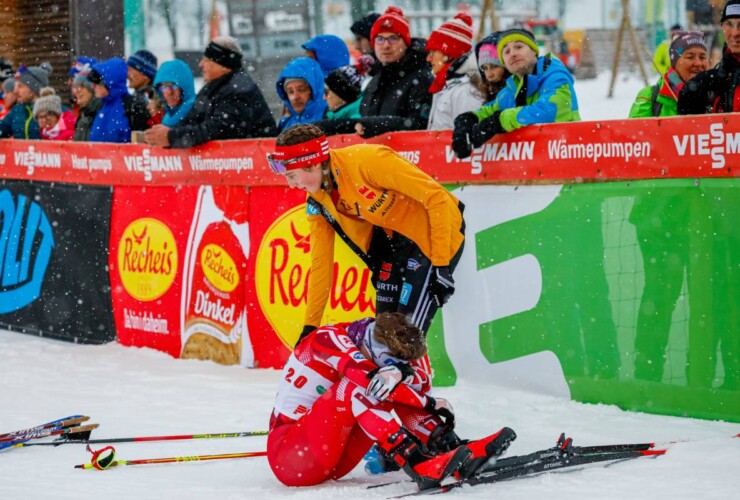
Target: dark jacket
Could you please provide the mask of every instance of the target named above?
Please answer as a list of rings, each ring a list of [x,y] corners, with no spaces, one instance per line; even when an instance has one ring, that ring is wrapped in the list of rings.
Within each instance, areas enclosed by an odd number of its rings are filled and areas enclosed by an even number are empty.
[[[88,141],[92,124],[96,115],[102,106],[102,102],[94,96],[86,108],[80,108],[78,117],[75,123],[75,129],[73,137],[73,141]]]
[[[132,131],[142,131],[150,128],[148,122],[150,115],[147,108],[148,102],[146,95],[141,93],[135,93],[132,95],[127,93],[122,98],[126,116],[129,121]]]
[[[372,137],[389,131],[412,130],[421,130],[426,128],[432,101],[432,96],[428,90],[434,79],[430,66],[426,61],[425,40],[415,38],[404,56],[400,61],[386,65],[376,65],[377,72],[364,92],[361,107],[362,119],[358,120],[365,129],[364,137]]]
[[[243,70],[236,70],[206,84],[199,92],[192,108],[179,124],[169,130],[168,137],[171,148],[185,148],[196,146],[212,140],[221,140],[242,138],[271,137],[276,135],[275,123],[267,104],[261,92],[250,76]]]
[[[25,103],[17,102],[7,115],[0,122],[0,138],[7,138],[12,137],[18,139],[41,139],[40,131],[38,122],[34,120],[32,112],[34,103]]]
[[[740,63],[728,50],[725,45],[723,59],[716,67],[707,71],[700,73],[686,83],[678,94],[677,110],[679,115],[714,113],[726,113],[740,111],[740,106],[734,107],[735,94],[739,92],[740,68]]]

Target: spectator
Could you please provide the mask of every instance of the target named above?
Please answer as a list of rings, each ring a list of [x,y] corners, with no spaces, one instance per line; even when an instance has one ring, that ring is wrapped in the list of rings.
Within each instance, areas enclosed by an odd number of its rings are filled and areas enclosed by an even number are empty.
[[[68,75],[67,84],[70,94],[73,114],[78,117],[79,111],[79,105],[76,101],[75,93],[73,89],[75,77],[81,72],[88,75],[93,65],[97,64],[99,61],[93,57],[80,56],[76,58],[69,71]]]
[[[77,119],[75,123],[75,129],[73,137],[73,141],[88,141],[93,122],[98,112],[103,104],[99,98],[95,97],[93,86],[88,77],[93,68],[86,68],[78,72],[73,81],[72,90],[76,102],[79,108]]]
[[[505,88],[501,90],[494,101],[481,107],[478,111],[463,114],[457,117],[453,134],[452,147],[459,158],[465,158],[471,155],[473,149],[480,146],[497,134],[511,131],[531,124],[579,121],[578,103],[573,86],[573,77],[563,63],[551,54],[538,57],[539,49],[532,33],[523,29],[512,29],[502,32],[497,47],[499,57],[512,74],[507,80]]]
[[[281,131],[293,125],[311,123],[322,119],[327,108],[327,102],[323,99],[324,77],[320,65],[315,60],[305,57],[300,57],[289,62],[279,76],[276,84],[277,94],[283,102],[285,107],[285,115],[280,119],[277,131]]]
[[[176,126],[156,125],[145,132],[146,142],[153,146],[183,148],[193,147],[212,140],[218,140],[259,137],[270,137],[276,134],[275,123],[262,93],[249,75],[242,67],[242,51],[237,40],[231,37],[216,37],[209,43],[199,64],[202,69],[205,84],[198,94],[191,110]]]
[[[21,66],[15,76],[15,85],[14,92],[18,101],[0,123],[0,138],[11,137],[18,139],[41,139],[40,130],[38,124],[33,118],[33,103],[37,98],[42,88],[49,86],[48,78],[52,71],[50,63],[43,63],[39,66],[27,67]]]
[[[670,67],[655,85],[646,87],[639,92],[631,108],[629,118],[671,116],[677,115],[677,103],[678,95],[684,84],[698,74],[708,69],[708,51],[704,42],[703,33],[695,31],[691,32],[679,31],[675,33],[669,49]]]
[[[672,66],[672,64],[669,51],[671,43],[677,33],[683,31],[683,28],[678,24],[676,24],[671,27],[669,36],[659,44],[655,51],[653,58],[653,66],[660,75],[665,75]]]
[[[501,89],[505,86],[507,78],[511,75],[500,60],[498,55],[497,44],[499,40],[500,32],[496,32],[485,37],[477,44],[475,49],[478,66],[481,78],[480,90],[484,95],[484,102],[488,103],[494,100]]]
[[[362,118],[349,129],[363,137],[370,138],[389,131],[426,129],[432,98],[428,91],[433,79],[429,66],[426,62],[425,41],[420,39],[411,40],[408,20],[400,8],[391,5],[374,24],[370,34],[376,56],[380,63],[377,72],[365,90],[361,105]]]
[[[351,25],[350,30],[355,36],[356,43],[355,47],[360,53],[374,56],[374,52],[371,40],[371,31],[374,24],[381,15],[375,11],[357,20]]]
[[[737,81],[740,76],[740,0],[729,0],[723,8],[721,20],[721,27],[725,40],[722,59],[717,67],[699,74],[686,83],[679,93],[677,109],[679,115],[714,113],[726,113],[740,111],[740,93]]]
[[[3,103],[2,110],[0,110],[0,120],[4,119],[5,117],[11,110],[17,101],[17,97],[14,92],[15,84],[15,78],[9,78],[2,82],[3,96]]]
[[[125,111],[132,130],[142,131],[151,127],[154,121],[148,109],[149,101],[155,97],[155,91],[153,85],[153,81],[157,72],[157,66],[158,62],[156,56],[147,50],[139,50],[129,57],[126,62],[127,66],[127,79],[129,87],[133,90],[133,96],[127,93],[123,99]]]
[[[147,122],[149,128],[157,124],[161,124],[165,116],[165,109],[163,103],[159,94],[157,92],[150,100],[146,108],[150,118]]]
[[[328,107],[325,117],[328,120],[334,120],[346,118],[352,119],[356,119],[360,117],[360,91],[362,78],[354,67],[348,65],[335,70],[328,75],[325,82],[325,94]]]
[[[319,35],[312,38],[301,46],[308,52],[308,57],[316,60],[319,64],[325,77],[335,69],[348,65],[350,61],[350,57],[348,48],[344,41],[335,35]]]
[[[154,80],[155,89],[164,109],[164,116],[160,122],[169,128],[176,125],[189,113],[195,102],[195,95],[194,78],[190,67],[183,61],[176,59],[163,63],[158,71]]]
[[[38,122],[42,139],[63,141],[72,139],[74,132],[75,118],[71,110],[62,110],[62,103],[60,98],[52,87],[46,87],[40,90],[40,96],[35,100],[33,108],[33,117]]]
[[[444,23],[436,30],[432,32],[426,44],[427,60],[430,64],[435,78],[429,90],[433,97],[427,130],[444,130],[453,128],[455,119],[458,115],[478,109],[483,103],[483,96],[471,82],[468,72],[478,72],[475,57],[471,52],[473,36],[472,19],[468,14],[458,13],[453,20]]]
[[[89,141],[96,142],[129,143],[131,139],[131,125],[125,111],[123,99],[127,92],[126,82],[127,68],[125,61],[121,58],[115,57],[94,65],[87,79],[93,84],[94,96],[101,100],[102,105],[95,117],[91,126]]]

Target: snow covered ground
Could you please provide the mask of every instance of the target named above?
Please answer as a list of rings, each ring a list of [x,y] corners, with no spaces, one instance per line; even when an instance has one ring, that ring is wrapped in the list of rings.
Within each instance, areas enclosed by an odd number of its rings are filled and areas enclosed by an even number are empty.
[[[274,370],[248,370],[192,360],[176,360],[153,350],[128,348],[118,345],[80,346],[0,330],[0,432],[23,428],[72,414],[87,414],[100,425],[93,438],[266,430],[279,372]],[[671,446],[668,454],[657,459],[643,459],[579,471],[556,473],[449,493],[459,498],[542,499],[548,500],[649,498],[692,499],[731,499],[740,492],[740,439],[728,438],[740,432],[740,425],[624,412],[611,406],[585,404],[513,390],[490,381],[463,380],[457,387],[437,389],[436,393],[453,401],[457,413],[459,433],[466,437],[484,436],[507,424],[519,434],[508,454],[520,454],[552,446],[561,431],[571,435],[576,444],[688,440]],[[312,488],[294,489],[283,487],[274,479],[264,458],[122,467],[106,471],[76,470],[73,466],[90,460],[83,446],[77,444],[58,447],[30,447],[0,452],[0,499],[184,499],[302,498],[343,499],[349,497],[384,498],[413,490],[409,482],[367,491],[364,487],[402,477],[402,473],[368,477],[360,467],[343,480]],[[232,439],[116,444],[117,458],[133,459],[265,450],[264,436]],[[613,99],[606,100],[610,75],[603,74],[595,80],[576,83],[583,119],[617,119],[625,117],[642,82],[621,76]]]

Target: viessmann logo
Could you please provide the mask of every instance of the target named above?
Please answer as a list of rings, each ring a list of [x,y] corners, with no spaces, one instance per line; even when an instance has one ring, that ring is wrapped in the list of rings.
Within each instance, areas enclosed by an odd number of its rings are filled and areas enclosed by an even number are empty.
[[[0,314],[16,311],[30,304],[40,296],[43,283],[55,244],[51,225],[43,209],[40,205],[23,195],[17,195],[17,202],[10,191],[6,189],[0,192]]]
[[[152,181],[152,172],[184,172],[182,158],[178,156],[162,156],[152,155],[150,149],[147,148],[142,150],[142,154],[133,156],[123,156],[127,170],[131,172],[138,172],[143,173],[145,181]]]
[[[162,296],[170,287],[174,281],[178,267],[178,254],[175,240],[168,226],[156,219],[150,218],[141,218],[130,223],[123,232],[118,249],[118,268],[121,281],[126,291],[133,297],[141,301],[152,301]]]
[[[709,134],[696,134],[674,135],[673,139],[677,154],[682,157],[689,156],[711,156],[712,161],[711,168],[723,168],[726,164],[726,155],[735,154],[740,153],[740,133],[724,133],[724,123],[715,123],[709,126]]]
[[[214,287],[223,292],[230,293],[235,289],[239,283],[239,274],[236,264],[230,255],[220,246],[216,244],[208,244],[203,249],[200,256],[201,265],[205,276]]]
[[[35,147],[33,146],[29,146],[26,151],[14,151],[14,158],[16,165],[26,168],[29,176],[34,174],[35,169],[40,168],[46,168],[61,169],[61,155],[56,153],[36,152]]]

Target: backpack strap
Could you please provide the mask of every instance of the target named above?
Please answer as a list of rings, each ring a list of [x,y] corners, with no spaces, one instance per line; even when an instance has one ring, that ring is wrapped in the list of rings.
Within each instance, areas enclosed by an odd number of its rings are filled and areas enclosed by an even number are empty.
[[[651,103],[652,116],[655,117],[661,116],[660,115],[663,105],[656,100],[658,96],[660,91],[659,85],[657,84],[652,86]]]

